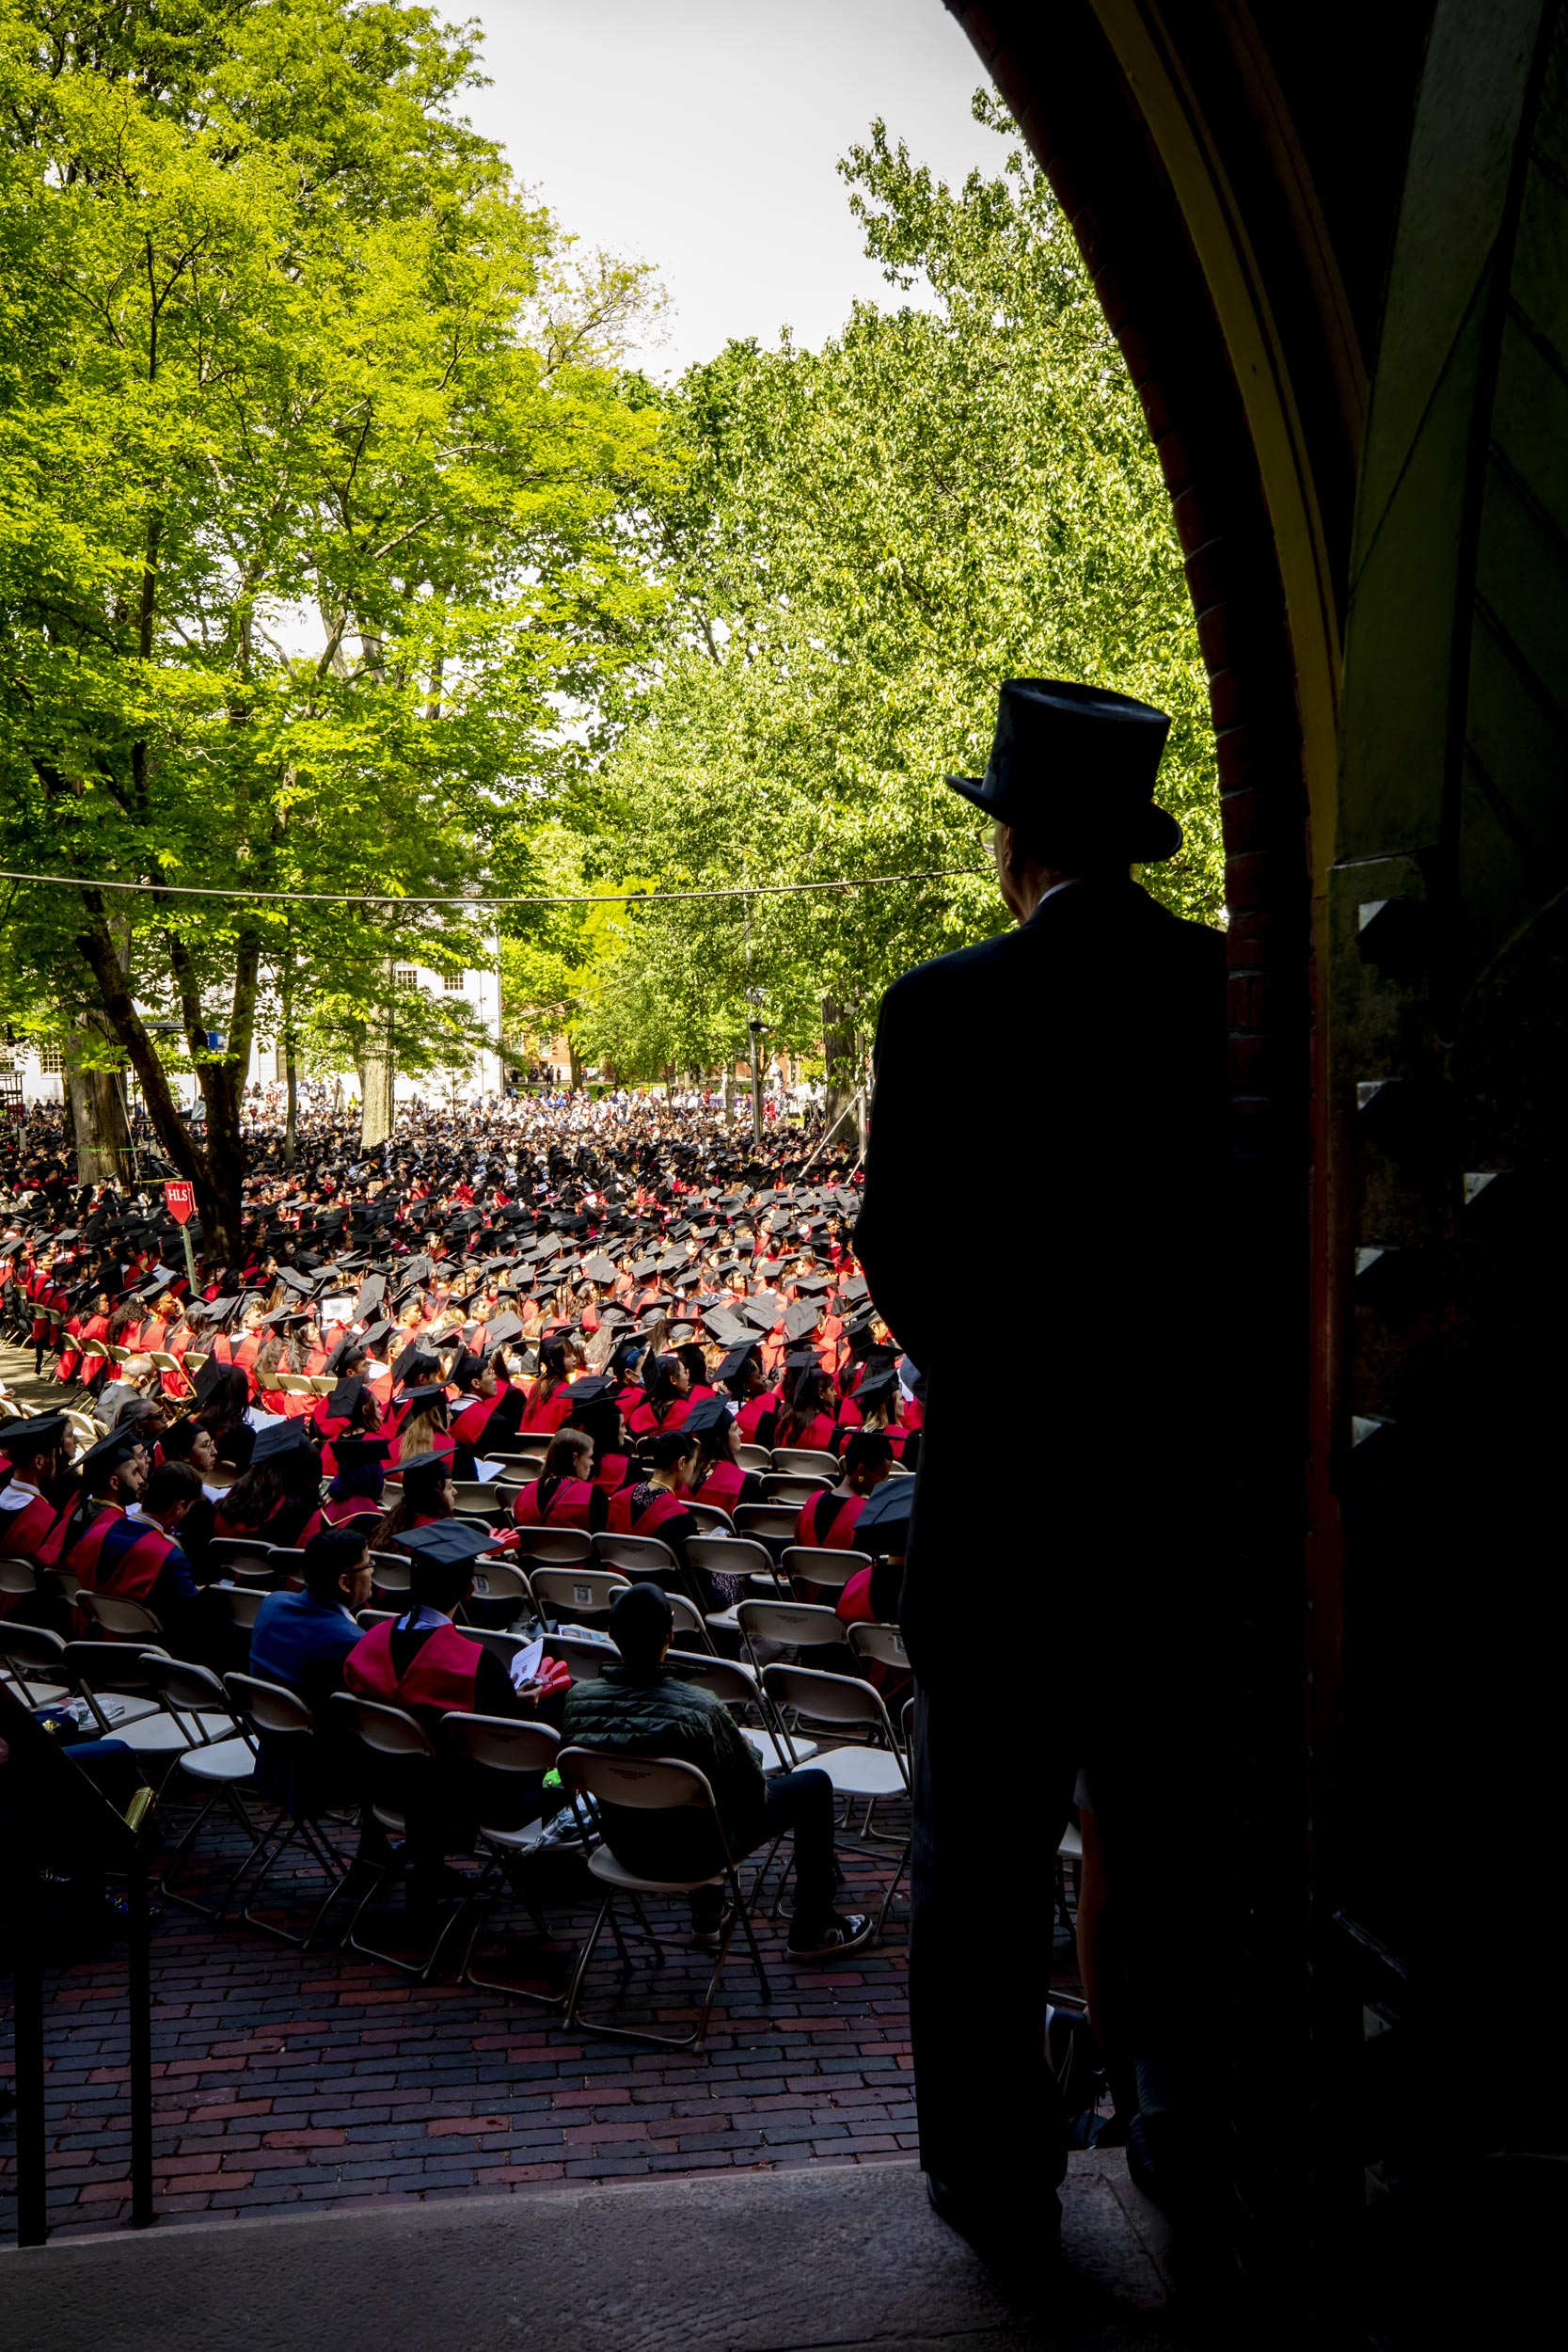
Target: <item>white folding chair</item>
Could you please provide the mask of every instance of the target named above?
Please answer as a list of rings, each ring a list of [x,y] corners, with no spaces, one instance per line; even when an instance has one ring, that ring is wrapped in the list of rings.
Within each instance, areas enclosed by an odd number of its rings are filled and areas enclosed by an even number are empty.
[[[724,1535],[733,1534],[733,1522],[728,1512],[717,1505],[688,1497],[687,1506],[705,1534]]]
[[[530,1579],[536,1606],[548,1616],[605,1616],[620,1594],[629,1589],[629,1581],[619,1573],[601,1566],[547,1567],[535,1566]]]
[[[580,2023],[594,2033],[670,2049],[696,2049],[702,2045],[736,1922],[743,1926],[764,2002],[771,1995],[751,1916],[707,1778],[696,1767],[679,1759],[610,1755],[576,1745],[559,1751],[558,1763],[564,1785],[577,1795],[592,1799],[595,1805],[646,1813],[704,1813],[707,1818],[717,1869],[698,1877],[660,1877],[641,1873],[622,1865],[603,1843],[587,1858],[590,1874],[604,1887],[604,1899],[578,1959],[567,2000],[565,2026]],[[656,1967],[663,1962],[663,1947],[641,1911],[641,1896],[686,1897],[705,1886],[726,1890],[730,1903],[720,1929],[715,1963],[694,2027],[685,2036],[670,2036],[582,2016],[579,2004],[586,1972],[605,1924],[610,1924],[623,1963],[623,1978],[630,1972],[630,1957],[613,1912],[618,1896],[629,1895],[654,1952]]]
[[[742,1720],[738,1726],[757,1755],[765,1773],[788,1772],[816,1755],[816,1744],[802,1736],[786,1743],[756,1671],[745,1662],[672,1647],[666,1658],[666,1667],[685,1679],[700,1684],[728,1707],[752,1711],[763,1719],[760,1726]]]
[[[36,1598],[40,1589],[38,1565],[32,1561],[20,1556],[0,1556],[0,1593],[14,1600],[27,1601]]]
[[[239,1825],[251,1851],[256,1850],[257,1831],[239,1790],[253,1781],[257,1752],[255,1740],[244,1728],[220,1680],[211,1670],[154,1652],[144,1652],[141,1660],[150,1688],[168,1715],[184,1730],[190,1744],[177,1756],[176,1768],[162,1791],[166,1801],[171,1784],[187,1777],[200,1795],[199,1806],[191,1824],[166,1859],[159,1883],[160,1895],[215,1921],[223,1917],[234,1882],[232,1876],[222,1900],[216,1906],[201,1903],[174,1884],[182,1863],[213,1808],[223,1804]],[[214,1734],[213,1727],[220,1723],[228,1725],[227,1734]]]
[[[847,1800],[846,1826],[855,1803],[864,1800],[866,1811],[858,1840],[886,1843],[871,1828],[876,1805],[880,1800],[911,1796],[908,1765],[879,1692],[858,1677],[775,1661],[763,1668],[762,1682],[787,1727],[792,1717],[807,1722],[812,1727],[861,1733],[861,1743],[819,1749],[813,1767],[826,1772],[837,1793]]]
[[[407,1797],[431,1797],[437,1767],[434,1746],[421,1727],[407,1711],[339,1691],[328,1701],[341,1735],[358,1749],[372,1792],[369,1809],[374,1821],[388,1834],[407,1835]],[[363,1911],[392,1873],[392,1865],[368,1864],[369,1883],[351,1917],[344,1938],[344,1947],[360,1951],[424,1982],[432,1976],[447,1941],[467,1906],[460,1903],[438,1927],[424,1961],[412,1961],[360,1940],[357,1931]]]
[[[512,1549],[511,1556],[528,1566],[531,1573],[533,1563],[558,1567],[586,1564],[593,1555],[593,1538],[585,1529],[541,1527],[521,1527],[517,1545]]]
[[[73,1692],[66,1663],[66,1640],[56,1631],[8,1618],[0,1618],[0,1667],[24,1706],[30,1708],[67,1703]],[[140,1711],[152,1712],[150,1704]]]
[[[542,1994],[518,1983],[477,1973],[473,1957],[482,1931],[504,1886],[509,1883],[542,1937],[549,1932],[523,1881],[522,1863],[540,1850],[545,1826],[539,1810],[521,1827],[486,1818],[486,1798],[491,1800],[495,1816],[515,1811],[515,1783],[520,1778],[542,1776],[555,1766],[560,1736],[547,1724],[455,1712],[443,1716],[437,1732],[441,1750],[466,1766],[467,1794],[479,1817],[476,1836],[487,1863],[471,1899],[476,1913],[457,1980],[478,1989],[498,1991],[546,2008],[562,2009],[564,1995]]]
[[[758,1655],[758,1644],[773,1647],[804,1648],[847,1645],[847,1629],[832,1607],[794,1601],[746,1598],[736,1605],[736,1623],[753,1666],[760,1672],[764,1661]]]
[[[161,1636],[164,1630],[161,1621],[153,1610],[137,1600],[87,1587],[80,1587],[75,1597],[76,1606],[107,1637],[137,1638]]]
[[[830,1452],[815,1449],[782,1447],[772,1450],[769,1467],[776,1473],[805,1473],[823,1478],[829,1486],[835,1485],[843,1473],[843,1466],[838,1457]]]
[[[509,1627],[523,1609],[535,1609],[537,1605],[529,1576],[508,1558],[487,1556],[475,1564],[472,1576],[473,1593],[466,1607],[470,1615],[478,1609],[479,1622]]]
[[[592,1629],[562,1629],[546,1636],[546,1654],[559,1659],[573,1676],[574,1684],[598,1680],[606,1666],[619,1661],[619,1647],[606,1635],[595,1637]]]
[[[741,1442],[737,1445],[736,1454],[740,1466],[744,1469],[759,1474],[767,1473],[772,1467],[772,1457],[769,1450],[758,1445]]]
[[[797,1590],[806,1585],[822,1594],[837,1595],[855,1573],[872,1565],[872,1555],[854,1550],[796,1545],[785,1548],[780,1558],[780,1571]]]
[[[818,1496],[831,1490],[834,1481],[825,1475],[774,1472],[765,1476],[762,1483],[765,1500],[769,1503],[790,1506],[798,1516],[800,1507],[812,1502]]]
[[[492,1522],[504,1516],[509,1506],[507,1498],[499,1484],[483,1481],[454,1481],[455,1508],[459,1514]]]
[[[288,1794],[273,1802],[276,1818],[233,1875],[230,1894],[261,1856],[261,1866],[241,1915],[245,1924],[300,1949],[309,1948],[326,1912],[347,1883],[348,1867],[322,1826],[314,1796],[323,1742],[311,1709],[295,1691],[248,1675],[231,1672],[223,1677],[224,1687],[236,1716]],[[267,1881],[285,1853],[297,1849],[319,1866],[326,1881],[326,1892],[302,1933],[257,1915],[256,1906]]]

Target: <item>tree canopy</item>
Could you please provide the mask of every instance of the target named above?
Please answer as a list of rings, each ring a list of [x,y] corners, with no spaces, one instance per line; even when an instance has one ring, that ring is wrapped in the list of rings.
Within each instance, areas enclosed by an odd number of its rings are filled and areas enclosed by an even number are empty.
[[[818,352],[736,342],[682,379],[673,405],[687,464],[658,513],[659,556],[671,595],[659,667],[579,816],[603,872],[652,864],[667,888],[980,867],[982,818],[941,779],[984,767],[1003,676],[1080,677],[1144,696],[1174,715],[1160,794],[1187,828],[1181,855],[1143,880],[1183,914],[1218,916],[1222,868],[1202,665],[1165,492],[1141,412],[1079,254],[1044,178],[1015,148],[956,190],[936,182],[880,124],[840,166],[868,246],[901,303],[857,306],[842,335]],[[655,1036],[659,1060],[700,1067],[744,1049],[748,987],[760,992],[772,1038],[807,1048],[845,1014],[864,1032],[883,987],[908,963],[977,938],[1005,920],[988,871],[888,888],[651,904],[636,909],[585,996],[579,1035],[587,1050],[619,1062],[628,1035]],[[1014,143],[1011,121],[983,95],[975,111]]]
[[[4,945],[8,997],[93,1023],[105,1053],[130,1059],[175,1165],[198,1179],[203,1217],[230,1234],[238,1202],[238,1100],[259,1019],[277,1028],[276,991],[352,1050],[388,1011],[392,961],[467,966],[483,959],[472,927],[392,907],[376,914],[266,901],[269,890],[458,894],[550,785],[562,709],[595,698],[662,598],[628,519],[662,489],[661,409],[619,367],[625,329],[649,295],[644,274],[598,256],[577,262],[549,215],[514,190],[502,154],[454,110],[476,68],[470,41],[399,0],[161,1],[3,0],[0,13],[0,755],[6,866],[158,885],[150,897],[12,888]],[[154,1031],[163,1019],[200,1074],[209,1139],[198,1151],[177,1117]],[[174,884],[244,889],[240,902],[167,896]]]

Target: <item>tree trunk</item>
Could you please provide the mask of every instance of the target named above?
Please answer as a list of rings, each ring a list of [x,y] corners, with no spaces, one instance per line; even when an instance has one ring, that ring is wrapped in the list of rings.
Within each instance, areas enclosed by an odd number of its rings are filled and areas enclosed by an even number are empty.
[[[67,1103],[74,1136],[77,1183],[82,1184],[128,1180],[133,1168],[130,1136],[119,1080],[114,1071],[82,1066],[91,1041],[101,1047],[104,1041],[103,1026],[89,1018],[69,1033],[66,1043]]]
[[[230,1146],[225,1150],[221,1130],[214,1136],[210,1095],[208,1152],[199,1151],[174,1100],[166,1073],[137,1010],[99,896],[84,891],[83,903],[90,926],[76,940],[96,981],[109,1031],[124,1048],[139,1080],[148,1114],[162,1149],[177,1172],[195,1186],[204,1247],[211,1263],[233,1262],[241,1255],[243,1225],[239,1187],[244,1165],[236,1117]]]
[[[297,1135],[298,1075],[293,1020],[293,954],[286,954],[281,976],[281,1041],[285,1058],[286,1111],[283,1159],[284,1167],[292,1171],[295,1164]]]
[[[569,1058],[570,1081],[572,1089],[576,1090],[581,1088],[583,1081],[583,1066],[575,1041],[568,1035],[566,1041]]]
[[[733,1059],[724,1066],[724,1116],[726,1125],[733,1125],[736,1115],[736,1071]]]
[[[861,1151],[863,1138],[860,1106],[855,1100],[858,1090],[856,1042],[852,1013],[832,999],[824,998],[822,1008],[826,1090],[825,1108],[826,1125],[834,1145],[846,1144],[855,1155]]]
[[[368,1026],[364,1054],[358,1065],[361,1089],[361,1151],[380,1146],[391,1136],[393,1124],[395,1065],[392,1040],[392,1012],[391,992],[395,984],[390,959],[384,967],[385,1005]]]

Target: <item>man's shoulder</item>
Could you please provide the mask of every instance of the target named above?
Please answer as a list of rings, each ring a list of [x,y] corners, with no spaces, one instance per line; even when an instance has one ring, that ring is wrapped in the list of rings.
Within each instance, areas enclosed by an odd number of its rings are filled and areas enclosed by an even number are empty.
[[[913,966],[891,984],[883,998],[883,1009],[897,1015],[915,1009],[926,1009],[933,1000],[960,994],[971,989],[981,989],[1005,975],[1018,956],[1022,932],[1016,928]]]

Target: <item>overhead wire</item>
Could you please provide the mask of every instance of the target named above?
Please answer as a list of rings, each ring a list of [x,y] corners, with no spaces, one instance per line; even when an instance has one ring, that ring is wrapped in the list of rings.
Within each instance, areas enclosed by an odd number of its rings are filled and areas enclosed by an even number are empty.
[[[186,897],[254,903],[314,903],[389,908],[564,907],[717,899],[887,886],[940,879],[955,879],[987,874],[985,866],[950,869],[926,869],[910,873],[736,885],[560,895],[511,895],[474,890],[456,895],[424,896],[394,894],[308,892],[123,881],[0,868],[0,879],[19,883],[168,897]]]

